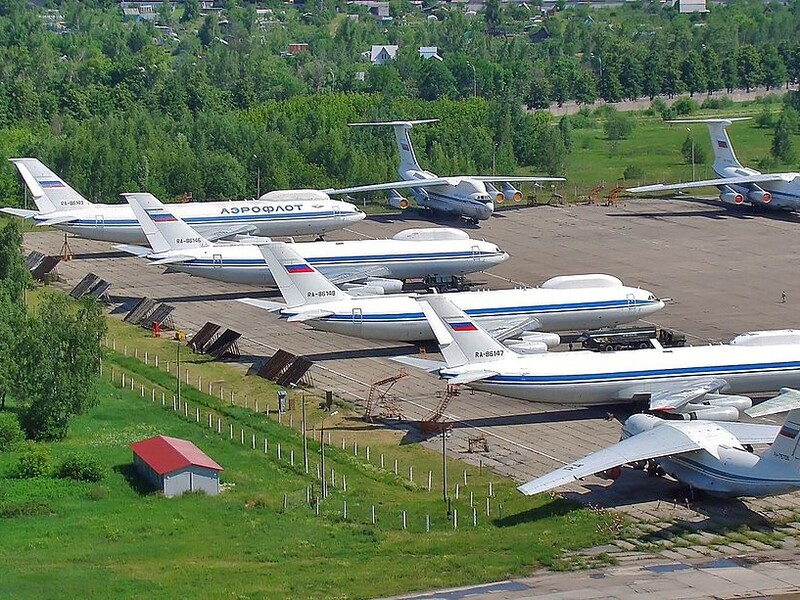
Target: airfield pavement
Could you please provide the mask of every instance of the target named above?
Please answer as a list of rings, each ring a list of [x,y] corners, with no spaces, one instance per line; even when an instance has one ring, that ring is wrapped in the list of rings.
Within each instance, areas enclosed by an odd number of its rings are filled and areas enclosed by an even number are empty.
[[[450,222],[437,223],[464,227],[472,237],[495,241],[512,256],[492,272],[471,277],[491,288],[511,287],[517,282],[533,285],[555,275],[598,272],[616,275],[629,285],[642,287],[671,300],[652,322],[687,333],[692,344],[726,341],[744,331],[800,327],[800,243],[800,217],[751,209],[728,210],[718,203],[652,199],[631,200],[619,205],[520,206],[501,211],[478,227]],[[373,342],[311,330],[303,325],[280,322],[276,316],[235,300],[249,295],[279,300],[274,291],[208,281],[183,274],[165,274],[141,260],[113,250],[112,244],[71,238],[74,260],[60,263],[61,286],[69,289],[90,270],[111,283],[112,302],[129,308],[137,297],[146,296],[173,304],[175,325],[191,334],[209,320],[244,333],[238,344],[245,361],[263,359],[279,348],[311,358],[315,386],[362,405],[372,382],[396,374],[401,366],[386,357],[415,352],[413,345]],[[465,390],[451,402],[445,414],[454,423],[447,453],[490,468],[524,482],[618,440],[620,425],[608,413],[625,410],[614,406],[591,410],[540,405]],[[564,495],[595,506],[618,508],[649,527],[641,531],[657,543],[660,531],[677,522],[701,530],[713,525],[767,527],[776,520],[791,521],[800,511],[800,493],[775,498],[727,502],[687,499],[686,490],[674,483],[627,469],[615,484],[592,477],[562,489]],[[408,422],[394,425],[408,430],[407,440],[441,448],[439,437],[425,438],[413,422],[426,416],[437,404],[445,384],[429,375],[409,368],[409,375],[397,382],[392,390]],[[402,229],[435,225],[413,213],[372,217],[347,230],[327,235],[327,240],[389,237]],[[25,248],[58,255],[64,234],[55,230],[25,234]],[[467,453],[468,438],[486,435],[489,452]]]

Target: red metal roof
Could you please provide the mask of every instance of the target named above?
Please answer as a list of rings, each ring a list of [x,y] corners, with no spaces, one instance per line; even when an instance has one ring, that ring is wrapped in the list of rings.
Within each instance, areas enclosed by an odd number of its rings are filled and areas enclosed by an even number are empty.
[[[221,466],[209,457],[190,441],[160,435],[131,444],[132,451],[138,456],[156,472],[161,476],[189,466],[198,466],[219,471],[224,470]]]

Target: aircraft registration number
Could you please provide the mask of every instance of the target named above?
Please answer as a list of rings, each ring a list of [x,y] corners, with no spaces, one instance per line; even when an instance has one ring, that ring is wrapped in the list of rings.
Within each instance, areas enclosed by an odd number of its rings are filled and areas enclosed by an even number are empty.
[[[176,243],[179,244],[185,244],[198,243],[202,242],[200,237],[196,237],[194,238],[180,238],[176,239]]]
[[[336,295],[336,292],[333,290],[322,290],[318,291],[307,291],[307,297],[319,298],[322,297],[331,297]]]
[[[485,351],[476,351],[474,355],[476,359],[477,358],[485,358],[498,357],[504,355],[504,350],[487,350]]]
[[[82,205],[84,204],[83,200],[71,200],[67,201],[65,200],[60,202],[61,207],[62,206],[73,206]]]

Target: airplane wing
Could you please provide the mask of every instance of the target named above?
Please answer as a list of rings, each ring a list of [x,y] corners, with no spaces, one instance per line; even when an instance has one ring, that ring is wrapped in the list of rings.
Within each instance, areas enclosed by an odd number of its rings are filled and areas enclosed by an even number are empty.
[[[49,226],[63,224],[78,220],[77,216],[71,215],[64,215],[60,216],[56,216],[41,222],[37,223],[37,226]]]
[[[145,257],[153,253],[153,251],[150,247],[146,247],[135,245],[121,244],[112,246],[116,249],[139,257]]]
[[[782,173],[766,174],[721,178],[680,183],[672,184],[655,184],[625,189],[627,192],[636,193],[655,192],[695,188],[754,183],[781,181],[791,181],[800,175],[799,173]]]
[[[236,227],[227,229],[221,229],[209,234],[204,234],[204,237],[208,240],[212,242],[234,237],[238,235],[251,235],[258,232],[258,228],[251,224],[247,224]]]
[[[651,394],[649,406],[651,411],[658,411],[671,412],[705,396],[706,394],[716,392],[725,387],[727,383],[724,379],[714,378],[713,379],[703,380],[687,385],[671,389],[667,389]]]
[[[496,340],[501,341],[511,338],[525,331],[535,330],[541,327],[541,322],[535,317],[523,319],[511,320],[505,322],[502,326],[486,329]]]
[[[372,277],[377,277],[389,275],[392,272],[384,266],[371,267],[373,268],[345,272],[341,272],[334,277],[329,277],[330,282],[335,285],[339,285],[343,283],[348,283],[365,279]]]
[[[777,436],[781,428],[780,426],[765,425],[736,422],[718,422],[716,424],[732,433],[742,444],[771,444]]]
[[[700,443],[676,428],[660,426],[628,438],[522,485],[516,488],[526,495],[531,495],[549,490],[602,471],[628,463],[698,450],[703,447]]]
[[[238,300],[238,302],[273,312],[279,311],[288,306],[282,303],[254,298],[243,298]]]
[[[786,412],[796,408],[800,408],[800,391],[790,388],[781,388],[778,395],[770,399],[764,401],[744,411],[749,417],[759,417],[781,412]]]
[[[466,384],[492,377],[499,374],[499,371],[485,370],[477,370],[475,371],[470,371],[447,379],[448,384],[458,385],[459,384]]]
[[[31,210],[21,209],[10,207],[4,207],[0,208],[0,212],[28,219],[40,214],[39,212]]]
[[[389,360],[410,366],[433,373],[438,371],[447,365],[442,361],[435,361],[427,359],[423,359],[411,356],[398,356],[394,357],[389,357]]]
[[[333,315],[335,313],[331,310],[319,309],[310,309],[286,318],[288,322],[304,322],[310,320],[318,319]]]
[[[416,188],[443,185],[458,185],[459,182],[466,179],[478,180],[486,182],[497,181],[529,181],[533,182],[542,181],[564,181],[564,178],[537,177],[511,177],[489,176],[454,176],[450,177],[439,177],[424,179],[407,180],[337,189],[326,189],[322,191],[332,196],[373,191],[410,188]]]

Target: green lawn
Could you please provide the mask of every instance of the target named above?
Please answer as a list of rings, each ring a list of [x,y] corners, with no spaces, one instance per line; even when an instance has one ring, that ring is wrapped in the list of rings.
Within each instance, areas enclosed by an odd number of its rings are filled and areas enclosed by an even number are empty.
[[[54,463],[69,450],[80,449],[102,460],[109,472],[100,484],[51,479],[19,480],[6,478],[16,460],[15,452],[0,454],[0,562],[5,566],[0,581],[0,598],[137,597],[156,593],[168,597],[266,597],[361,598],[494,580],[522,574],[539,565],[561,566],[562,551],[606,542],[614,535],[610,517],[557,500],[523,497],[508,480],[450,460],[451,484],[467,469],[470,479],[454,506],[460,514],[457,532],[446,519],[438,469],[442,457],[414,445],[375,447],[368,463],[362,446],[356,457],[351,446],[326,449],[326,467],[337,472],[337,485],[322,503],[319,517],[305,501],[307,486],[320,486],[315,477],[319,445],[310,441],[312,475],[305,475],[301,466],[301,438],[295,431],[240,407],[232,407],[197,391],[183,390],[191,405],[189,420],[141,395],[139,386],[163,385],[171,406],[170,377],[128,358],[109,352],[104,364],[104,373],[125,371],[136,378],[136,391],[124,391],[104,380],[100,387],[101,405],[73,421],[67,441],[50,445]],[[169,499],[141,490],[132,472],[130,443],[159,433],[191,439],[225,468],[222,480],[235,485],[218,497],[195,495]],[[194,421],[195,405],[224,419],[223,436]],[[488,482],[493,481],[492,518],[484,516]],[[472,527],[469,492],[474,492],[479,526]],[[427,469],[436,475],[433,491],[427,492]],[[409,530],[401,530],[402,510],[407,510]],[[370,524],[370,506],[377,509],[378,525]],[[227,423],[235,423],[235,440],[229,441]],[[408,481],[408,465],[415,465],[415,483]],[[288,464],[289,449],[295,450],[295,467]],[[257,451],[250,448],[251,434],[258,436]],[[263,453],[263,437],[270,441],[269,455]],[[430,514],[431,532],[425,533],[425,516]],[[245,446],[240,445],[239,430],[246,429]],[[334,428],[334,447],[344,430]],[[344,500],[348,505],[348,521],[341,515]],[[276,443],[282,443],[282,460],[276,457]],[[393,474],[393,459],[399,459],[399,475]],[[379,452],[385,455],[385,469],[379,468]],[[347,492],[341,489],[342,474],[347,478]],[[503,504],[503,520],[498,519],[499,504]]]

